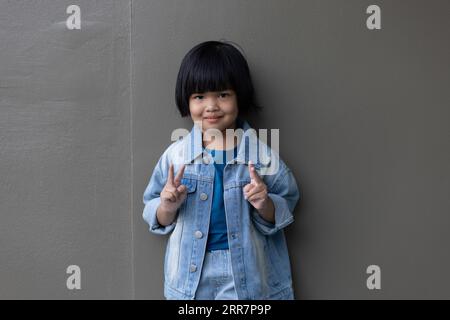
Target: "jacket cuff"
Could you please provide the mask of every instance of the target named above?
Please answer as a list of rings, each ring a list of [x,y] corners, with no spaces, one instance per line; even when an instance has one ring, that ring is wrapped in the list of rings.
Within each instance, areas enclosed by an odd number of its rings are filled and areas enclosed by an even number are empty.
[[[293,222],[294,221],[293,216],[289,209],[287,202],[284,198],[276,194],[272,193],[268,193],[268,195],[274,203],[275,213],[275,223],[271,223],[263,219],[255,208],[251,211],[256,228],[264,235],[272,235]]]
[[[171,224],[167,226],[163,226],[159,224],[156,216],[156,212],[159,205],[161,201],[160,196],[147,202],[144,208],[143,215],[144,220],[149,224],[150,228],[149,227],[150,232],[157,234],[164,235],[170,233],[175,227],[175,221],[171,223]]]

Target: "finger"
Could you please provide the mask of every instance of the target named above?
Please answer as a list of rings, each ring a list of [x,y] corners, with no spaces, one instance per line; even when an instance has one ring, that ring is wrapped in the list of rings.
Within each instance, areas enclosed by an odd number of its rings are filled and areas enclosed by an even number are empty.
[[[185,166],[184,163],[178,172],[174,180],[174,184],[177,188],[180,185],[181,181],[182,178],[184,173]]]
[[[265,198],[266,197],[266,193],[263,191],[258,193],[251,195],[253,196],[248,197],[248,201],[252,201],[261,200]]]
[[[168,179],[167,183],[170,185],[173,185],[174,183],[174,170],[172,162],[169,167]]]
[[[259,186],[256,186],[251,190],[244,195],[248,198],[254,195],[255,194],[259,193],[263,191],[264,191],[264,187],[261,185],[257,185]]]
[[[257,172],[252,161],[249,161],[249,169],[250,177],[254,182],[258,183],[262,181]]]
[[[177,198],[179,197],[179,193],[176,187],[172,186],[168,186],[170,187],[166,187],[165,190],[166,191],[171,193],[177,197]]]
[[[255,186],[256,185],[249,183],[251,184],[246,184],[248,185],[244,186],[243,190],[245,194],[246,193],[253,189]]]
[[[187,187],[184,185],[180,185],[177,189],[177,191],[181,194],[185,193],[187,191]]]
[[[162,198],[167,201],[174,202],[176,201],[176,197],[172,192],[168,191],[164,191],[161,195]]]

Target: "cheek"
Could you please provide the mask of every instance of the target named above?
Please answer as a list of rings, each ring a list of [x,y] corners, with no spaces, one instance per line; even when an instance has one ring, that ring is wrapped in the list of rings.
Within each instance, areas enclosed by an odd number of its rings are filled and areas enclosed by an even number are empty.
[[[189,107],[190,113],[192,118],[198,118],[202,116],[202,108],[199,106],[195,106],[197,105],[190,104]]]
[[[227,104],[224,108],[225,112],[230,115],[234,115],[238,113],[238,109],[237,104],[236,102],[231,102],[233,103]]]

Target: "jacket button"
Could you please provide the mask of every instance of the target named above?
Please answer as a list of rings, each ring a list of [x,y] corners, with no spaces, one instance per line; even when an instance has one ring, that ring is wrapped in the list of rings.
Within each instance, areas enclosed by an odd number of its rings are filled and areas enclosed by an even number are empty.
[[[200,199],[203,201],[205,201],[208,197],[209,196],[205,193],[201,193],[200,195]]]
[[[202,232],[200,231],[196,231],[194,234],[197,239],[201,239],[203,236]]]
[[[190,268],[190,272],[195,272],[197,270],[197,266],[193,264],[191,264]]]

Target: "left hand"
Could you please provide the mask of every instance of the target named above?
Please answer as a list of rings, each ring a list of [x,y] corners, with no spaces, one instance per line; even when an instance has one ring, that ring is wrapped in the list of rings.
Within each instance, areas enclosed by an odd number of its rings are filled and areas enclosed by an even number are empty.
[[[255,168],[253,163],[249,160],[249,172],[251,180],[249,184],[245,185],[243,189],[245,198],[259,211],[267,207],[270,200],[268,193],[267,187],[263,180],[258,174]]]

